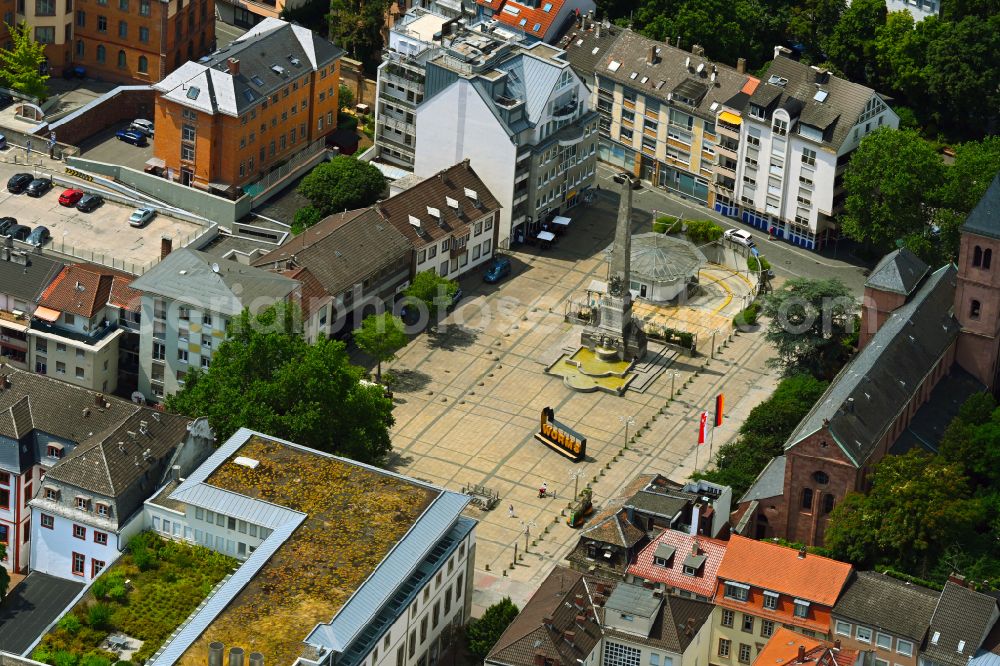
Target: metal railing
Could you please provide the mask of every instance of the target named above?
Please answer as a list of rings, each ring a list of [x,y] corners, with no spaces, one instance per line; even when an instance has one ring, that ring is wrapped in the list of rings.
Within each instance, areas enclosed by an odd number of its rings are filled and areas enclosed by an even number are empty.
[[[305,163],[310,161],[326,151],[325,139],[320,139],[313,142],[298,152],[284,164],[274,169],[258,180],[243,187],[244,192],[255,197],[260,195],[295,171]]]

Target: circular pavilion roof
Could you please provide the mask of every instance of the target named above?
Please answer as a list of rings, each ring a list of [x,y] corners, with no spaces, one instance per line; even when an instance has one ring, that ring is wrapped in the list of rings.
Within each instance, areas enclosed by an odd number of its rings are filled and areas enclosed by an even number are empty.
[[[654,232],[632,235],[631,244],[631,274],[653,280],[672,281],[696,275],[698,271],[707,261],[705,255],[691,242],[679,237],[669,236]]]

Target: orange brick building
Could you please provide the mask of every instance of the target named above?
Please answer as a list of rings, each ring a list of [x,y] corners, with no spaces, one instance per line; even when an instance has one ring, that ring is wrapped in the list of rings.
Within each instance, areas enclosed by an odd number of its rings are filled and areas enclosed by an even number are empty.
[[[269,17],[225,48],[214,53],[203,62],[187,62],[153,87],[157,94],[154,116],[156,131],[153,154],[170,179],[202,189],[210,189],[221,194],[236,195],[239,187],[252,183],[337,129],[339,73],[342,49],[302,27]]]
[[[18,0],[16,20],[27,22],[36,41],[45,44],[49,67],[52,74],[58,76],[68,67],[83,66],[89,76],[108,81],[150,83],[158,81],[187,60],[196,59],[212,50],[215,41],[214,6],[209,0],[74,0]]]

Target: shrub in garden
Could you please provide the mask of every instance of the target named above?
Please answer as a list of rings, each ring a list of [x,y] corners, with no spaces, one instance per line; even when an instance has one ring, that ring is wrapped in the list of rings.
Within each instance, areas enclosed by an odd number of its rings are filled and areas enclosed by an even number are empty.
[[[59,650],[51,656],[53,666],[77,666],[78,656],[70,652],[63,650]]]
[[[82,625],[79,619],[74,615],[68,614],[61,619],[60,619],[57,625],[58,628],[63,630],[72,635],[75,635],[80,629]]]
[[[106,626],[111,616],[111,609],[107,604],[101,603],[96,603],[89,608],[88,613],[88,624],[93,628],[102,628]]]
[[[758,320],[760,311],[760,305],[756,302],[752,302],[747,308],[742,311],[734,318],[733,323],[736,326],[751,326],[756,324]]]

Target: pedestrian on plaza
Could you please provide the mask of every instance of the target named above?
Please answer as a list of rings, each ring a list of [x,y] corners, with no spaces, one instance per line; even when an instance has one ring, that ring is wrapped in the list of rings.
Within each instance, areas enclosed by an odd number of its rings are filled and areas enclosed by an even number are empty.
[[[776,231],[774,226],[770,226],[769,229],[769,240],[773,240],[776,236]]]
[[[508,513],[510,518],[514,518],[515,516],[514,508],[513,504],[509,504],[508,511]]]

